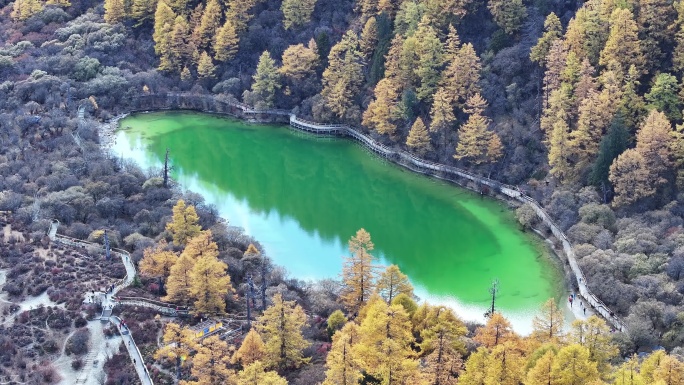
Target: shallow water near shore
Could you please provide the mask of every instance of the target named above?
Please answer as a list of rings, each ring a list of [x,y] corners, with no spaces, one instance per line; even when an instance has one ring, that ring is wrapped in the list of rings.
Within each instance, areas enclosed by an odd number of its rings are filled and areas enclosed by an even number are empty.
[[[501,202],[486,198],[447,183],[415,174],[370,155],[361,146],[344,139],[323,139],[295,132],[281,126],[253,125],[212,115],[184,112],[161,112],[129,116],[121,121],[111,148],[115,155],[134,160],[143,168],[161,167],[166,147],[170,150],[174,178],[183,188],[200,193],[231,225],[242,227],[264,245],[267,253],[277,264],[285,267],[292,277],[300,279],[337,278],[341,270],[342,256],[347,255],[346,242],[360,228],[368,229],[375,244],[374,254],[381,264],[395,263],[408,275],[422,299],[451,306],[465,319],[481,321],[490,301],[488,289],[493,278],[499,280],[500,293],[496,305],[514,324],[516,330],[524,334],[531,329],[531,319],[541,303],[552,297],[559,299],[565,296],[560,273],[544,244],[531,234],[521,232],[512,212]]]

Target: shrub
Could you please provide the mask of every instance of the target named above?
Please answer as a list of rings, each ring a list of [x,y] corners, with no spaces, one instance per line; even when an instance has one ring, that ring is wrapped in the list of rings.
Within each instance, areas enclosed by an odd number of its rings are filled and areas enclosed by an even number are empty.
[[[85,328],[80,328],[74,332],[74,333],[67,341],[65,349],[65,353],[69,355],[73,353],[73,354],[78,355],[82,355],[88,352],[89,341],[90,337],[90,331]]]
[[[74,370],[78,371],[79,370],[83,367],[83,363],[82,359],[78,358],[77,358],[72,361],[71,366]]]
[[[537,215],[533,207],[528,203],[526,203],[520,207],[516,211],[516,216],[519,222],[525,230],[533,227],[539,220]]]

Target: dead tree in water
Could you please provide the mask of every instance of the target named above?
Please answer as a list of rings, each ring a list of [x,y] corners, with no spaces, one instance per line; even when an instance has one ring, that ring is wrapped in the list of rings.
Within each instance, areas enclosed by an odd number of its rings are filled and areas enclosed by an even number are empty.
[[[163,186],[168,189],[168,176],[170,168],[169,165],[169,150],[170,149],[166,148],[165,158],[164,161],[163,182]]]

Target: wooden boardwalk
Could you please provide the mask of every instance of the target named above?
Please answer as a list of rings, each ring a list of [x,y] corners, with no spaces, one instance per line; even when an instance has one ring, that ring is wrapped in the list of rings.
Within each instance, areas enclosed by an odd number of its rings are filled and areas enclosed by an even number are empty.
[[[154,385],[144,363],[142,355],[131,335],[125,327],[120,326],[121,320],[117,317],[111,315],[112,309],[118,304],[113,299],[116,293],[132,283],[136,274],[135,267],[128,251],[111,248],[112,255],[120,257],[126,269],[126,276],[115,283],[114,288],[109,295],[102,293],[95,293],[103,299],[101,303],[103,310],[100,320],[113,322],[119,331],[128,350],[129,356],[135,367],[141,383],[144,385]],[[59,224],[59,220],[52,220],[48,235],[52,242],[59,243],[78,248],[84,248],[88,247],[103,251],[103,246],[95,243],[81,240],[58,234],[57,231]]]
[[[568,263],[575,276],[579,294],[596,312],[602,316],[617,330],[626,332],[625,324],[586,286],[586,279],[579,265],[571,243],[565,234],[536,200],[524,194],[517,188],[459,168],[425,160],[403,150],[389,147],[378,142],[357,128],[341,124],[325,124],[307,121],[299,118],[292,112],[284,110],[258,110],[235,100],[213,95],[185,93],[169,93],[165,94],[147,94],[133,98],[133,111],[189,109],[212,113],[226,114],[250,120],[279,122],[283,117],[289,117],[289,126],[294,129],[322,136],[347,137],[357,142],[374,154],[412,171],[458,183],[459,179],[469,181],[480,187],[486,186],[514,200],[532,207],[541,221],[548,226],[555,237],[559,240]]]

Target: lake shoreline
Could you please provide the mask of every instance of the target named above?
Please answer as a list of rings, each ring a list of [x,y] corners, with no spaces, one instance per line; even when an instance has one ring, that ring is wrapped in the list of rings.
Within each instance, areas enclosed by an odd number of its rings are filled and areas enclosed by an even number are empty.
[[[180,112],[185,111],[194,112],[236,119],[248,124],[267,124],[272,122],[264,122],[252,119],[245,119],[233,114],[207,111],[199,111],[192,109],[182,109],[174,110],[162,109],[152,110],[134,111],[121,114],[99,125],[98,132],[101,150],[109,153],[114,144],[116,132],[124,128],[120,127],[120,121],[134,114],[143,114],[168,111],[172,112],[176,111]],[[555,245],[554,238],[544,235],[540,229],[533,229],[534,237],[540,240],[555,258],[549,258],[554,265],[558,266],[557,261],[562,266],[562,270],[565,290],[570,291],[571,284],[567,281],[567,274],[573,274],[567,262],[567,257]],[[412,173],[445,182],[468,190],[475,193],[482,193],[466,183],[462,183],[448,178],[431,175],[411,169],[395,162],[388,161],[394,166]],[[498,194],[492,191],[485,197],[493,198],[497,201],[507,204],[507,210],[513,211],[522,205],[520,202],[504,194]],[[317,137],[317,134],[304,133],[313,137]],[[284,128],[291,128],[283,124]],[[374,153],[368,154],[377,157]],[[349,140],[355,142],[347,138],[340,138]]]
[[[463,194],[469,198],[455,198],[458,199],[466,199],[466,202],[472,202],[463,207],[471,207],[476,210],[470,214],[474,215],[479,218],[485,218],[483,223],[487,223],[498,224],[495,226],[506,226],[512,233],[516,233],[520,240],[510,244],[509,241],[505,241],[497,243],[503,252],[499,252],[499,256],[509,255],[508,260],[515,264],[522,263],[525,265],[527,259],[521,260],[519,263],[517,258],[510,258],[510,257],[520,255],[521,259],[524,254],[519,254],[517,247],[510,249],[507,248],[507,245],[516,245],[520,242],[522,242],[532,249],[536,250],[531,260],[537,259],[537,262],[532,262],[538,266],[529,271],[537,271],[533,269],[541,269],[539,277],[543,280],[552,284],[552,286],[548,286],[553,289],[550,291],[539,292],[539,296],[537,298],[555,297],[557,299],[561,298],[566,289],[565,285],[560,285],[566,281],[562,279],[563,271],[560,267],[560,260],[549,255],[551,251],[547,248],[547,243],[540,241],[538,237],[533,235],[529,232],[521,232],[519,226],[519,225],[510,211],[511,206],[502,200],[496,200],[489,197],[485,199],[484,206],[480,206],[480,202],[484,196],[473,192],[468,189],[462,189],[458,188],[454,189],[452,183],[447,183],[439,178],[429,178],[433,181],[426,179],[421,183],[421,176],[429,176],[422,173],[406,172],[405,168],[388,161],[380,159],[384,167],[390,167],[393,169],[392,174],[406,175],[397,180],[403,181],[405,179],[413,181],[408,186],[415,185],[420,186],[441,185],[439,196],[453,196],[451,195],[459,196]],[[139,138],[134,140],[136,151],[142,151],[146,146],[146,144],[138,142],[141,134],[144,142],[148,138],[156,137],[156,129],[152,130],[158,122],[163,122],[163,112],[164,113],[169,111],[158,111],[158,113],[162,113],[162,115],[152,113],[148,114],[135,114],[129,118],[134,120],[118,120],[124,116],[121,116],[117,119],[116,124],[111,124],[103,127],[102,135],[119,141],[112,150],[118,155],[127,154],[127,137],[130,135],[135,135],[130,138]],[[283,127],[277,127],[274,125],[269,125],[267,125],[272,127],[266,127],[260,132],[262,136],[258,139],[259,143],[267,143],[271,142],[268,138],[273,137],[275,142],[282,143],[280,137],[280,136],[287,137],[300,137],[307,141],[318,138],[316,137],[318,136],[309,134],[300,135],[297,130],[283,130]],[[508,288],[504,294],[507,299],[502,298],[503,302],[502,303],[506,312],[518,312],[513,308],[507,307],[506,303],[510,303],[512,294],[513,298],[521,294],[517,290],[518,285],[515,281],[511,281],[511,277],[510,274],[504,274],[499,278],[503,278],[503,282],[508,282],[504,284]],[[199,123],[195,120],[188,121],[182,120],[181,116],[185,116],[185,111],[170,111],[171,113],[177,113],[181,115],[172,115],[166,118],[171,122],[173,131],[178,133],[181,131],[176,131],[177,127],[195,127],[196,124],[202,125],[205,123]],[[368,157],[368,152],[363,150],[363,148],[350,143],[345,140],[334,139],[346,148],[354,149],[355,157],[366,159],[364,162],[369,162],[373,164],[377,164],[378,157]],[[186,190],[200,192],[204,191],[202,187],[195,186],[193,189],[192,184],[187,185],[187,180],[181,175],[172,175],[178,184],[182,186],[182,190]],[[209,121],[220,122],[217,124],[229,124],[227,125],[234,124],[238,125],[242,124],[240,120],[230,118],[223,123],[219,123],[222,121],[223,117],[217,114],[206,114],[207,118],[212,119]],[[152,159],[146,160],[138,156],[132,157],[138,165],[142,167],[156,167],[152,164],[157,164],[156,156]],[[472,294],[483,293],[486,298],[486,287],[485,288],[475,290],[469,289],[470,295],[466,294],[464,298],[466,302],[461,304],[467,307],[473,307],[467,304],[475,304],[472,302]],[[262,240],[261,237],[265,234],[262,230],[257,231],[246,229],[248,233],[263,241],[270,242],[269,240],[272,236],[268,236]],[[478,310],[474,319],[472,312],[463,313],[464,318],[478,322],[483,322],[481,318],[481,314]],[[216,143],[217,138],[211,137],[211,138],[191,146],[194,148],[198,145],[203,148],[206,146],[210,146],[214,143]],[[298,271],[296,267],[291,276],[297,278],[308,277],[314,281],[316,276],[309,276],[305,271],[302,276],[302,271]],[[490,277],[479,280],[477,286],[489,286]],[[227,218],[236,218],[231,212],[225,212],[222,208],[220,215]],[[192,110],[190,115],[197,117],[193,119],[203,119],[202,114]],[[538,305],[525,307],[519,309],[528,309],[524,311],[528,313],[535,310],[536,310]],[[453,291],[451,295],[455,298],[463,298],[457,293],[461,293],[461,288],[456,291]],[[385,234],[383,244],[391,244],[391,239]],[[525,288],[527,284],[523,284],[519,288],[531,295],[530,290]],[[199,134],[193,134],[194,130],[190,129],[191,130],[183,130],[191,137]],[[175,147],[176,145],[168,143],[166,144],[158,144],[162,147]],[[282,254],[284,250],[275,249],[274,251],[279,255],[288,255],[286,254]],[[473,281],[474,278],[463,281],[460,277],[457,282],[464,282],[462,283]],[[452,262],[458,264],[459,260],[463,261],[463,257],[459,257]],[[275,238],[282,238],[282,233],[276,232]],[[373,221],[369,222],[364,221],[361,223],[367,223],[373,229]],[[320,149],[318,151],[326,151],[328,150],[322,149],[316,144],[310,144]],[[142,119],[145,125],[138,125],[138,119]],[[349,226],[345,226],[346,230],[341,233],[347,234]],[[282,266],[283,262],[276,259],[276,263]],[[451,218],[463,218],[462,215],[453,214],[457,216]],[[329,270],[324,270],[326,276],[331,274]],[[112,137],[112,133],[118,130],[118,134]],[[184,168],[183,163],[179,163],[182,170]],[[459,249],[452,249],[453,244],[449,249],[450,250],[456,251]],[[332,253],[326,253],[325,256],[332,256]],[[425,276],[423,274],[422,277],[419,281],[423,281]],[[522,298],[531,298],[524,294]],[[528,282],[527,279],[517,282]],[[341,236],[345,238],[342,234],[336,234],[336,236]],[[525,325],[529,323],[529,319],[526,320]],[[502,222],[497,219],[500,215]],[[431,289],[430,292],[435,294],[440,292],[438,291],[433,293]],[[185,154],[185,150],[178,150]],[[389,255],[396,255],[394,251]],[[191,155],[189,156],[193,159],[197,159]],[[228,142],[233,143],[233,138]],[[278,131],[270,131],[270,128]],[[108,144],[110,145],[115,142],[112,141]],[[486,214],[486,212],[491,212],[493,214]],[[499,276],[497,273],[491,276]],[[493,266],[499,266],[498,262],[496,265],[490,265]],[[422,250],[429,250],[418,247]],[[259,206],[259,210],[264,207]],[[387,263],[397,263],[391,261]],[[422,286],[419,282],[417,286]],[[469,255],[460,253],[464,256]],[[419,208],[424,206],[415,206]],[[251,125],[247,125],[244,127],[248,127]],[[149,127],[151,131],[147,131]],[[161,131],[158,133],[165,132],[166,131]],[[174,134],[178,136],[182,134]],[[412,211],[416,209],[408,209]],[[438,234],[442,234],[441,230]],[[344,239],[340,240],[344,243]],[[508,275],[509,279],[505,279]],[[514,299],[512,301],[520,301]],[[488,206],[488,209],[483,209]],[[434,241],[429,244],[434,244]],[[437,288],[440,288],[439,283]],[[241,155],[234,155],[239,157]],[[363,183],[370,183],[367,181]],[[460,284],[456,286],[463,286]],[[520,315],[524,313],[517,313]],[[213,192],[209,195],[212,196]],[[103,147],[107,148],[105,147],[103,142]],[[409,255],[413,255],[411,252]],[[225,135],[221,133],[220,135]],[[471,206],[473,204],[476,206]],[[242,226],[242,224],[237,225]]]

